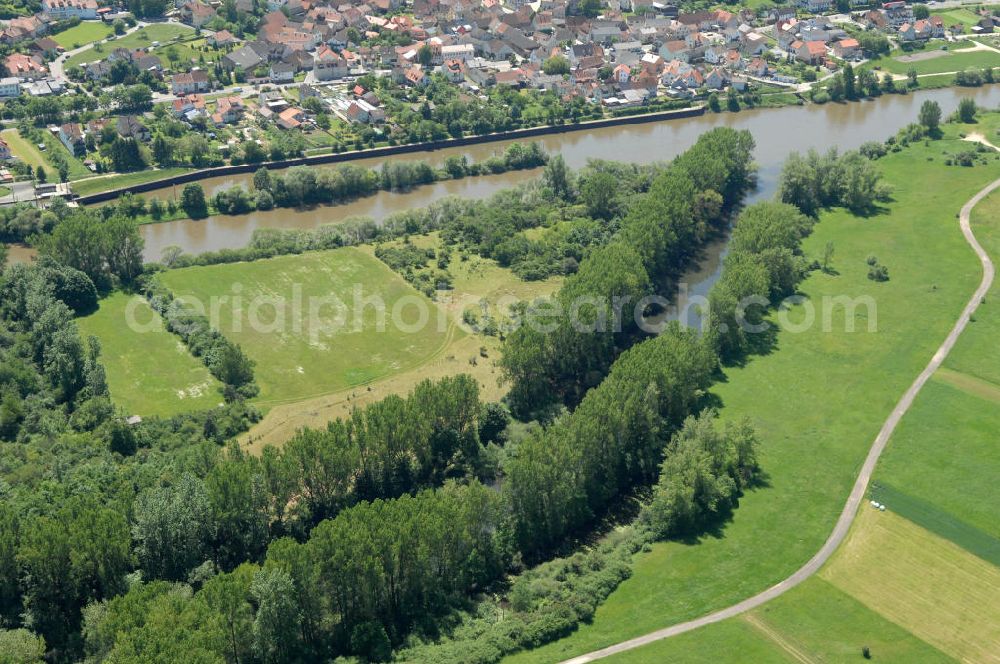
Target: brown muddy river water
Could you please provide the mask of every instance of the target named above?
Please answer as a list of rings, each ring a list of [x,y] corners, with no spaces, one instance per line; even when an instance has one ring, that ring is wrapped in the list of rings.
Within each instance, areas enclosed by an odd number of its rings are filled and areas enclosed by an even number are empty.
[[[580,167],[592,158],[647,163],[671,159],[691,146],[702,133],[718,125],[750,130],[756,141],[755,157],[759,170],[758,188],[751,200],[772,197],[782,163],[791,152],[835,146],[843,150],[855,148],[867,141],[885,139],[907,124],[916,120],[921,103],[929,99],[939,102],[946,116],[956,109],[960,98],[971,97],[982,107],[993,108],[1000,105],[1000,85],[974,89],[946,89],[887,96],[857,103],[751,110],[738,113],[709,114],[699,117],[552,135],[536,138],[550,154],[562,154],[571,167]],[[217,216],[198,221],[182,220],[143,226],[146,260],[158,260],[166,246],[176,245],[189,253],[246,246],[256,228],[311,228],[340,221],[352,216],[369,216],[377,220],[396,212],[425,205],[443,196],[484,197],[515,184],[539,177],[539,169],[493,176],[441,182],[405,193],[383,193],[345,204],[298,210],[284,208],[238,216]],[[717,278],[726,243],[722,240],[709,247],[703,264],[686,278],[688,295],[704,295]],[[503,151],[509,142],[498,142],[394,157],[398,159],[423,159],[436,164],[451,155],[465,155],[476,162]],[[208,178],[200,182],[211,195],[235,184],[248,184],[252,175]],[[180,192],[178,187],[145,194],[165,199]],[[362,166],[379,167],[382,158],[354,162]],[[686,300],[682,291],[676,304],[682,308]]]

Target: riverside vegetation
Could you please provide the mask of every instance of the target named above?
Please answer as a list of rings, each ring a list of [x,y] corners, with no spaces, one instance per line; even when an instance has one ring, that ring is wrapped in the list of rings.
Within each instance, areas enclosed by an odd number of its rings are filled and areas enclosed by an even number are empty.
[[[4,445],[3,485],[0,609],[9,628],[0,638],[24,640],[26,627],[42,638],[52,661],[95,660],[301,661],[342,655],[382,662],[402,645],[404,658],[495,660],[505,653],[546,642],[572,631],[627,574],[630,555],[656,539],[700,532],[736,506],[740,494],[758,480],[757,434],[749,422],[716,425],[707,393],[720,367],[754,350],[753,344],[671,326],[649,339],[632,323],[585,337],[563,321],[547,339],[520,329],[505,337],[502,365],[515,415],[540,417],[544,425],[514,436],[504,406],[481,403],[475,383],[461,376],[418,385],[408,397],[388,397],[318,431],[305,429],[280,450],[267,447],[259,458],[220,444],[257,417],[244,392],[231,390],[223,407],[129,426],[108,399],[96,345],[81,342],[62,282],[79,283],[85,305],[112,287],[141,288],[142,280],[105,230],[120,224],[129,247],[136,221],[94,222],[89,212],[69,212],[38,244],[51,264],[9,269],[4,278],[3,351],[17,371],[3,376],[6,437],[20,442]],[[602,303],[617,295],[633,299],[668,286],[737,209],[753,178],[750,134],[717,128],[628,197],[615,201],[587,182],[614,173],[598,166],[579,180],[555,160],[537,192],[558,216],[571,205],[582,205],[602,240],[585,244],[557,299],[582,294]],[[718,295],[721,316],[731,316],[728,297],[748,283],[777,300],[812,268],[799,247],[812,222],[789,203],[762,203],[740,213]],[[634,527],[600,547],[544,563],[573,548],[630,504],[643,486],[650,491]],[[470,212],[449,236],[471,250],[495,251],[516,232],[483,243]],[[500,621],[478,621],[460,609],[489,610],[482,598],[496,592],[510,595],[514,612]],[[471,648],[459,636],[486,631]],[[595,304],[586,320],[612,313]],[[499,492],[483,485],[500,479]],[[282,235],[294,251],[305,248]]]

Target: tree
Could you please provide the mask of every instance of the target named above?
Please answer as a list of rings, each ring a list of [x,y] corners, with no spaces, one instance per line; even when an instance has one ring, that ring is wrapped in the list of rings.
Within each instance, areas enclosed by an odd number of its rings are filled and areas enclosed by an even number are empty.
[[[571,174],[562,156],[558,155],[549,160],[543,172],[543,179],[545,183],[557,197],[568,200],[572,194]]]
[[[910,67],[907,72],[907,76],[908,86],[912,88],[916,88],[919,84],[918,77],[918,73],[915,67]]]
[[[300,634],[298,608],[296,602],[296,592],[292,578],[287,571],[280,569],[264,569],[255,573],[250,588],[250,593],[257,605],[257,609],[252,628],[254,649],[264,664],[294,661]]]
[[[582,0],[577,4],[577,9],[580,14],[589,18],[594,18],[601,14],[602,8],[601,0]]]
[[[598,219],[609,220],[615,214],[617,206],[617,195],[619,183],[613,175],[607,172],[596,172],[587,176],[580,188],[580,197],[586,206],[589,215]]]
[[[968,124],[975,122],[975,118],[977,113],[977,106],[975,101],[971,98],[966,97],[960,101],[957,113],[959,121],[963,123]]]
[[[425,44],[418,49],[417,58],[419,63],[424,67],[428,67],[432,64],[433,58],[433,52],[429,45]]]
[[[928,134],[935,136],[939,134],[939,127],[942,114],[941,108],[936,101],[926,100],[922,105],[919,112],[918,119],[919,123],[927,130]]]
[[[548,75],[564,75],[569,73],[570,69],[570,63],[566,57],[559,55],[555,55],[545,60],[542,66],[544,73]]]
[[[47,180],[47,175],[45,170],[42,165],[39,164],[36,168],[35,173],[35,178],[38,183],[45,183]]]
[[[199,219],[208,216],[208,210],[203,188],[200,184],[194,183],[189,183],[183,188],[180,206],[191,219]]]
[[[930,12],[928,6],[924,4],[914,4],[912,8],[913,15],[914,19],[919,20],[924,20],[930,18]]]
[[[102,227],[104,244],[104,253],[109,271],[120,279],[122,283],[129,284],[142,273],[144,240],[139,230],[138,222],[133,218],[129,218],[122,215],[116,215],[104,223]]]
[[[857,98],[856,81],[856,77],[852,66],[850,63],[846,63],[843,69],[844,95],[847,100],[853,100]]]
[[[140,566],[148,578],[182,581],[186,579],[188,572],[207,558],[213,533],[211,509],[207,492],[202,481],[189,474],[183,474],[173,486],[147,489],[135,500],[132,533],[136,543],[136,551]]]

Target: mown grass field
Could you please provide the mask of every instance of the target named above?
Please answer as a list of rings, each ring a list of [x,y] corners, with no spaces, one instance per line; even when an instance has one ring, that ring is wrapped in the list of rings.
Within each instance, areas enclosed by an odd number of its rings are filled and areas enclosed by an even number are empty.
[[[214,298],[229,296],[217,304],[217,328],[246,351],[257,364],[255,374],[262,390],[257,403],[266,407],[318,397],[417,367],[440,352],[445,345],[464,332],[454,329],[447,315],[379,261],[354,248],[287,256],[260,261],[167,271],[159,277],[177,296],[202,302],[208,315]],[[375,306],[355,307],[355,287],[364,301],[375,297],[385,304],[384,331],[377,328],[380,317]],[[336,305],[317,299],[334,296],[347,306],[342,323],[338,326]],[[420,310],[426,312],[427,323],[420,326]]]
[[[749,613],[681,636],[660,641],[606,660],[615,664],[658,662],[789,662],[803,664],[862,660],[862,646],[869,646],[873,661],[894,664],[942,664],[956,661],[879,614],[822,578],[812,578],[784,595]]]
[[[636,558],[633,574],[597,611],[593,622],[555,644],[513,657],[510,661],[557,661],[707,613],[759,592],[789,575],[813,555],[831,531],[863,459],[884,418],[945,337],[980,278],[979,263],[961,235],[955,215],[963,203],[987,183],[1000,176],[1000,162],[966,169],[944,167],[942,153],[965,149],[957,140],[957,128],[948,126],[946,139],[887,156],[878,164],[895,188],[894,200],[882,213],[862,219],[841,210],[825,212],[805,246],[807,254],[818,256],[828,241],[835,245],[834,274],[812,273],[800,289],[819,308],[825,296],[872,297],[877,305],[877,332],[867,332],[865,309],[855,310],[855,332],[846,332],[842,308],[827,333],[818,324],[801,333],[779,332],[773,353],[753,358],[744,366],[726,370],[726,381],[714,387],[724,418],[751,416],[761,437],[760,459],[769,485],[745,495],[732,520],[696,543],[664,542]],[[880,284],[867,280],[865,258],[873,254],[890,270],[891,280]],[[803,320],[801,306],[789,311],[792,321]]]
[[[140,296],[117,293],[101,300],[99,310],[76,321],[84,338],[93,335],[99,338],[102,346],[102,363],[105,367],[113,403],[130,415],[153,416],[166,416],[214,407],[221,402],[220,385],[198,358],[193,357],[177,337],[163,328],[159,317]],[[140,333],[132,330],[126,323],[130,302],[134,320],[144,326],[151,322],[157,323],[149,331]]]
[[[955,72],[971,68],[1000,67],[1000,54],[992,50],[958,50],[952,44],[952,50],[944,51],[928,48],[922,51],[915,51],[909,54],[895,52],[891,55],[872,62],[872,66],[880,67],[883,71],[887,71],[897,74],[907,74],[911,68],[916,70],[919,75]],[[899,59],[907,55],[934,56],[912,61],[907,61]]]
[[[89,177],[73,181],[72,190],[78,195],[85,195],[119,188],[132,186],[168,177],[193,170],[185,167],[169,167],[161,169],[152,169],[131,173],[97,176],[88,171]]]
[[[28,164],[34,169],[41,165],[46,172],[48,177],[56,176],[56,171],[45,159],[42,152],[38,150],[37,146],[24,138],[20,134],[16,129],[5,129],[0,134],[9,146],[13,155],[22,161]]]
[[[454,334],[440,350],[417,367],[374,380],[362,387],[345,389],[315,398],[290,404],[274,406],[241,440],[253,451],[259,451],[266,444],[281,445],[298,429],[304,427],[321,427],[334,418],[348,416],[352,408],[381,399],[390,394],[407,394],[419,381],[466,373],[477,379],[482,399],[491,401],[499,400],[507,389],[499,384],[495,362],[499,355],[499,339],[470,332],[465,334]],[[561,283],[561,278],[551,278],[543,281],[525,282],[491,260],[472,256],[467,262],[454,257],[448,269],[454,278],[452,291],[440,292],[438,304],[455,325],[460,324],[465,306],[475,306],[484,299],[489,303],[491,312],[497,313],[497,304],[508,298],[530,300],[553,293]],[[425,236],[410,237],[413,244],[423,247],[439,247],[440,241],[436,233]],[[365,245],[357,249],[374,259],[374,246]]]
[[[823,578],[891,621],[958,660],[970,662],[1000,662],[1000,569],[890,511],[881,512],[868,508],[861,511],[852,534],[821,574]]]
[[[100,21],[85,21],[65,31],[52,35],[53,40],[68,51],[106,38],[114,34],[113,27]]]
[[[162,23],[151,25],[102,45],[100,49],[90,48],[67,59],[65,67],[73,66],[101,60],[117,48],[137,49],[150,47],[153,41],[161,43],[160,49],[166,49],[167,43],[179,37],[193,35],[193,29],[186,25],[173,23]],[[164,61],[164,66],[169,65],[162,53],[156,52]],[[88,41],[96,41],[95,38]],[[82,46],[87,42],[81,42]]]
[[[968,9],[962,8],[956,8],[950,10],[938,12],[936,11],[932,13],[941,17],[946,28],[956,25],[962,25],[967,28],[977,24],[980,20],[978,15],[974,12]]]

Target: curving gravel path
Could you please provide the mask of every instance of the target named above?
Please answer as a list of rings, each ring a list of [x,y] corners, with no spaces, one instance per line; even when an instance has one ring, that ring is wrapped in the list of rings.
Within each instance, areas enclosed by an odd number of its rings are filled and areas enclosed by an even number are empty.
[[[928,364],[904,394],[884,423],[872,445],[841,514],[831,534],[822,547],[808,562],[786,579],[752,597],[708,615],[668,627],[564,661],[562,664],[584,664],[731,618],[755,608],[781,595],[815,574],[836,550],[845,538],[863,499],[876,464],[892,433],[926,382],[941,365],[991,286],[995,275],[994,265],[972,232],[970,221],[971,211],[981,200],[1000,186],[1000,178],[981,190],[961,208],[959,218],[960,226],[964,236],[981,261],[983,272],[981,283],[963,310],[959,318]]]

